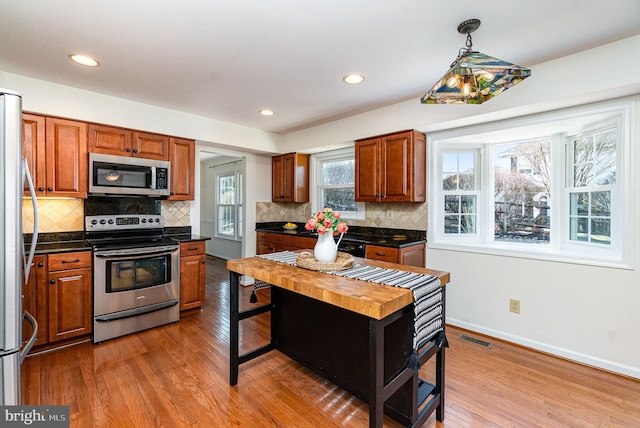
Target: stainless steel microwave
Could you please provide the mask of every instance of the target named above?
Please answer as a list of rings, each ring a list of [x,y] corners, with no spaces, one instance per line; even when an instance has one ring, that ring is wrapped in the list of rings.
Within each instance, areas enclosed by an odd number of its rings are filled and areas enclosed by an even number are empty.
[[[118,195],[141,195],[155,197],[168,196],[170,191],[170,162],[149,159],[90,153],[89,160],[89,193],[95,194]]]

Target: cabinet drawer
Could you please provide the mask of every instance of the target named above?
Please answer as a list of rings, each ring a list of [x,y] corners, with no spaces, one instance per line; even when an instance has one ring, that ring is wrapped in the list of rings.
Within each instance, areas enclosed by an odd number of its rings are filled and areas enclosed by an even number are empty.
[[[277,245],[288,246],[290,237],[285,235],[275,233],[271,233],[257,232],[257,243],[275,244]]]
[[[90,268],[92,265],[92,251],[83,251],[81,252],[69,252],[54,254],[49,254],[47,260],[49,272],[64,270],[83,268]]]
[[[205,254],[205,241],[196,241],[194,242],[185,242],[180,244],[180,256],[182,257],[192,255],[201,255]]]
[[[397,263],[398,255],[398,250],[394,248],[384,247],[379,246],[367,245],[366,248],[366,258],[371,259],[390,262]]]
[[[289,246],[290,250],[305,249],[313,249],[318,239],[315,238],[299,236],[289,236]]]

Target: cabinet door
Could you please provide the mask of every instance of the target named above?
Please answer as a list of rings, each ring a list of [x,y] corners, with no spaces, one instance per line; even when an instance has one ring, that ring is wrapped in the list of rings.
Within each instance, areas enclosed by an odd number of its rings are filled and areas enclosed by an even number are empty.
[[[47,291],[47,267],[46,260],[47,256],[44,255],[34,256],[32,266],[30,272],[29,281],[23,285],[23,310],[27,311],[36,318],[38,325],[37,339],[34,346],[38,346],[48,343],[48,332],[47,328],[48,322],[48,309],[47,304],[48,300]],[[28,341],[33,332],[31,324],[25,320],[23,323],[22,337],[24,342]]]
[[[48,286],[49,312],[48,322],[49,343],[92,333],[92,268],[86,268],[51,272],[48,276],[49,282]]]
[[[204,304],[205,296],[205,278],[206,272],[205,259],[206,255],[197,255],[193,256],[180,257],[180,310],[185,310],[200,307]]]
[[[381,153],[381,167],[383,171],[381,175],[382,187],[381,191],[384,195],[381,201],[410,201],[409,185],[413,180],[411,173],[412,169],[410,163],[410,143],[411,133],[405,133],[382,138]]]
[[[169,161],[169,137],[155,134],[151,134],[133,131],[132,152],[132,156],[150,159]]]
[[[195,161],[195,141],[174,138],[170,138],[170,157],[171,167],[170,174],[171,184],[169,200],[194,200]]]
[[[399,258],[398,262],[401,264],[406,265],[421,267],[425,267],[426,244],[420,244],[400,249]]]
[[[87,124],[70,120],[46,117],[46,186],[47,196],[71,197],[76,198],[86,198],[88,185],[87,178],[88,169],[87,148]]]
[[[22,149],[23,155],[27,160],[29,168],[37,196],[45,196],[46,192],[46,175],[45,170],[46,166],[45,155],[45,117],[26,113],[22,115],[22,128],[23,132]],[[25,195],[29,194],[27,182],[25,184]]]
[[[130,130],[114,127],[100,125],[88,124],[88,151],[98,153],[121,156],[131,156],[132,138],[132,134]]]
[[[381,169],[380,160],[380,139],[375,139],[359,141],[355,145],[355,158],[356,162],[355,167],[355,201],[360,202],[375,202],[380,200],[380,173]]]
[[[285,156],[277,156],[272,158],[272,202],[278,202],[286,200],[285,175]]]

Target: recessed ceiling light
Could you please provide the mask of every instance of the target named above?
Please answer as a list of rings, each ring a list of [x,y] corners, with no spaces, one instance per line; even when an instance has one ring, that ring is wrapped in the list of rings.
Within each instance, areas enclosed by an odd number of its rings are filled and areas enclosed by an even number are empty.
[[[271,110],[267,109],[263,109],[259,111],[260,114],[264,116],[273,116],[275,113]]]
[[[79,54],[70,54],[69,57],[71,60],[79,64],[90,67],[96,67],[100,65],[100,63],[96,60],[95,59],[85,55]]]
[[[348,84],[358,84],[364,81],[364,76],[360,74],[354,73],[355,74],[350,74],[343,77],[343,81]]]

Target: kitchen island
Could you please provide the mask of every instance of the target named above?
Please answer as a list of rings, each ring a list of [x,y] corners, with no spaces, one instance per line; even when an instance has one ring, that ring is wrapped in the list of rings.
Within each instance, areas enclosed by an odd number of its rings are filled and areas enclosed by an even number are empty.
[[[418,378],[418,373],[407,366],[407,361],[413,350],[412,342],[414,321],[412,290],[317,272],[259,257],[229,260],[226,267],[230,272],[230,385],[237,385],[239,365],[275,349],[280,351],[368,403],[371,427],[381,427],[384,413],[406,425],[422,424],[434,410],[439,421],[444,419],[444,347],[439,346],[432,340],[420,345],[419,358],[421,364],[432,357],[436,357],[435,383],[431,384]],[[239,355],[239,321],[267,312],[271,313],[271,339],[266,345]],[[246,275],[273,285],[270,303],[239,312],[239,275]],[[450,275],[446,272],[357,258],[356,264],[436,276],[440,279],[444,308],[444,290]]]

